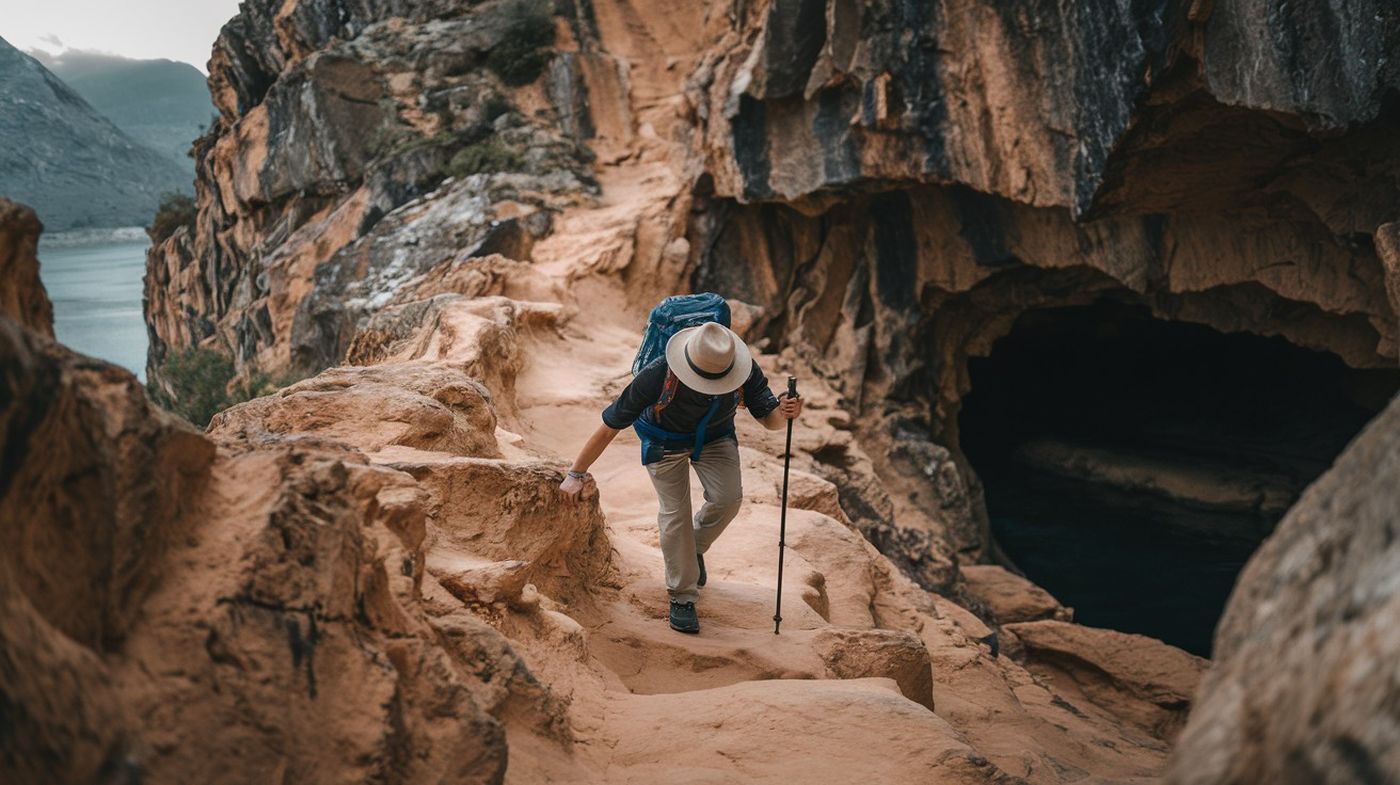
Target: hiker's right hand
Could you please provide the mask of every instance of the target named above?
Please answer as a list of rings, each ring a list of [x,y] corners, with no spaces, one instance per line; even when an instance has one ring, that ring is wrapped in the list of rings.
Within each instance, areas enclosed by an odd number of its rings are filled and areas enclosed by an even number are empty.
[[[579,478],[567,475],[558,488],[567,501],[573,503],[578,501],[585,487],[585,481]]]

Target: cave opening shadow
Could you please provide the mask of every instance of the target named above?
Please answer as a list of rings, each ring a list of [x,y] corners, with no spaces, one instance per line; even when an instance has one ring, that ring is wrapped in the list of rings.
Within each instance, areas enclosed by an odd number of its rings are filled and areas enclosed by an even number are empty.
[[[994,538],[1015,565],[1074,610],[1079,623],[1152,636],[1202,656],[1210,656],[1213,633],[1240,569],[1307,484],[1318,476],[1400,387],[1400,371],[1351,369],[1334,355],[1300,348],[1280,338],[1222,333],[1201,325],[1156,319],[1144,308],[1105,299],[1092,305],[1027,311],[985,357],[969,361],[970,391],[963,399],[959,417],[959,444],[983,483]]]

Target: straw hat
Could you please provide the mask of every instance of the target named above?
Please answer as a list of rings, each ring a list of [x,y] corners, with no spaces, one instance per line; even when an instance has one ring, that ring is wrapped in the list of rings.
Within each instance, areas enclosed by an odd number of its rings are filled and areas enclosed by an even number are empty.
[[[749,348],[734,332],[715,322],[710,322],[700,326],[681,330],[670,338],[665,351],[669,368],[684,385],[698,392],[710,395],[726,394],[740,388],[752,372],[752,358]]]

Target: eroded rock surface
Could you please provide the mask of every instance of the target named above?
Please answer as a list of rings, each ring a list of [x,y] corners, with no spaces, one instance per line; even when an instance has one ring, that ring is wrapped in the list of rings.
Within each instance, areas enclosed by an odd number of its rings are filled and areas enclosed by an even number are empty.
[[[53,336],[53,321],[52,306],[39,275],[39,263],[37,259],[37,245],[42,226],[31,208],[0,197],[0,313],[12,319],[22,327],[47,335]]]
[[[1394,625],[1400,606],[1394,577],[1400,573],[1400,546],[1393,531],[1400,514],[1400,402],[1394,402],[1343,454],[1332,469],[1310,488],[1244,570],[1216,633],[1216,665],[1200,686],[1199,703],[1183,733],[1166,778],[1171,783],[1314,782],[1319,783],[1384,782],[1400,770],[1400,721],[1393,709],[1400,695],[1394,664],[1400,656],[1400,636]]]
[[[500,723],[475,702],[465,682],[479,680],[441,649],[421,605],[424,515],[421,492],[408,475],[367,465],[360,453],[334,445],[219,443],[152,407],[134,377],[120,368],[79,357],[2,319],[5,400],[0,419],[7,461],[0,493],[5,651],[0,690],[16,714],[2,760],[8,782],[123,780],[241,782],[286,776],[309,781],[499,781],[506,754]]]

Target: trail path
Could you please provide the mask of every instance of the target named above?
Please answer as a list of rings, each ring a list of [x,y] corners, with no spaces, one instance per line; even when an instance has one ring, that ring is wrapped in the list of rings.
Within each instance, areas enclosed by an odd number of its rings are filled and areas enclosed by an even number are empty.
[[[634,435],[624,432],[593,468],[601,496],[571,509],[556,496],[559,472],[599,422],[600,411],[624,387],[649,301],[684,284],[667,280],[687,252],[671,221],[689,209],[675,102],[711,22],[697,16],[704,4],[594,2],[603,48],[627,70],[629,117],[598,124],[617,135],[599,139],[601,198],[556,216],[553,233],[535,246],[528,264],[499,258],[464,263],[395,314],[403,323],[380,332],[352,362],[411,377],[428,369],[462,371],[489,387],[499,421],[496,442],[467,451],[445,449],[434,432],[363,447],[372,461],[410,473],[432,495],[423,595],[445,630],[480,622],[453,618],[465,604],[508,638],[530,671],[489,695],[511,748],[507,782],[844,783],[1124,782],[1156,776],[1167,748],[1154,729],[1162,703],[1181,698],[1150,681],[1132,685],[1082,669],[1085,679],[1053,685],[976,642],[989,630],[968,611],[911,583],[844,519],[836,487],[814,474],[812,454],[853,445],[850,422],[831,390],[800,373],[808,409],[797,428],[781,636],[772,633],[782,436],[738,415],[746,504],[706,557],[710,577],[698,605],[703,630],[693,637],[669,629],[653,494]],[[419,388],[480,418],[467,393],[423,383]],[[758,357],[776,388],[789,370],[777,356]],[[645,69],[627,68],[628,54],[646,48]]]

